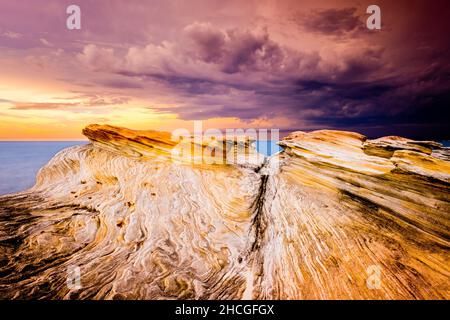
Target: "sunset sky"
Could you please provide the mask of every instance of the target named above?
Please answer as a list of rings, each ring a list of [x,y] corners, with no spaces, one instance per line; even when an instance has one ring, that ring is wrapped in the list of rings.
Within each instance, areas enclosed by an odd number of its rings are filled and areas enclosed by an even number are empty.
[[[105,123],[139,129],[172,130],[176,128],[192,129],[192,120],[204,120],[204,128],[278,128],[282,130],[310,130],[323,128],[356,131],[372,136],[397,134],[418,138],[450,139],[450,25],[448,1],[326,1],[314,0],[270,1],[194,1],[45,0],[23,1],[0,0],[0,140],[67,140],[82,139],[81,129],[89,123]],[[379,5],[382,12],[382,30],[366,29],[366,8],[373,3]],[[66,29],[66,6],[77,3],[81,8],[82,30]]]

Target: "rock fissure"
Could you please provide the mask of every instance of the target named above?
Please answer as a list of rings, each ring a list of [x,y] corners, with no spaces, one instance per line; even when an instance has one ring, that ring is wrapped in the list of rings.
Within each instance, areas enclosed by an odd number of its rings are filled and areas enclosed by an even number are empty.
[[[261,174],[261,180],[259,188],[258,193],[253,204],[252,205],[252,209],[254,213],[252,221],[252,228],[254,236],[254,239],[251,246],[251,251],[254,251],[258,249],[265,229],[264,224],[265,224],[264,219],[264,212],[263,212],[265,204],[266,198],[266,192],[267,184],[269,176],[266,174]]]

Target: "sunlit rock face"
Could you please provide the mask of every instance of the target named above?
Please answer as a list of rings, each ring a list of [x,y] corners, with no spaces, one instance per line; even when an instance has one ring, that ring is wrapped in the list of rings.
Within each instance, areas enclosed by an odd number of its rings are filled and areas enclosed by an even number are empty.
[[[131,299],[450,299],[449,283],[450,207],[450,151],[433,142],[419,142],[397,137],[388,137],[369,141],[361,134],[336,131],[295,132],[279,143],[285,151],[266,159],[255,151],[249,141],[218,140],[214,152],[206,144],[196,145],[188,140],[180,153],[180,143],[168,133],[153,131],[136,131],[109,126],[90,125],[83,132],[93,143],[63,150],[41,169],[35,187],[22,193],[0,197],[0,298]],[[79,286],[74,286],[74,268],[79,271]],[[220,161],[222,149],[232,150]],[[191,158],[185,150],[197,150]]]

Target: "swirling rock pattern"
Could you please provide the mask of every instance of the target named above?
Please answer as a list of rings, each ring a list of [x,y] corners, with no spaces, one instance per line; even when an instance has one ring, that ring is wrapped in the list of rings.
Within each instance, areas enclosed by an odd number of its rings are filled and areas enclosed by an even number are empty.
[[[38,173],[36,186],[24,192],[0,197],[0,299],[54,298],[65,299],[446,299],[450,298],[449,275],[450,151],[435,142],[417,142],[397,137],[369,140],[356,133],[336,131],[295,132],[279,143],[285,150],[267,159],[257,153],[247,139],[242,141],[218,140],[216,146],[231,149],[223,161],[194,161],[179,152],[174,152],[179,144],[169,133],[154,131],[136,131],[109,126],[91,125],[82,131],[93,143],[62,150]],[[81,287],[67,286],[68,269],[79,267]],[[217,159],[217,150],[210,152],[207,145],[198,145],[201,157]],[[373,269],[378,272],[375,286],[371,285]],[[244,154],[248,156],[245,163],[237,160]],[[196,144],[188,140],[189,150]]]

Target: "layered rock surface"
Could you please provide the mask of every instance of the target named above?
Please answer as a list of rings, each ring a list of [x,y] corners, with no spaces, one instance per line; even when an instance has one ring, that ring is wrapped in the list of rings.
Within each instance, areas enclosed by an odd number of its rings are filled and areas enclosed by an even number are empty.
[[[168,133],[153,131],[136,131],[109,126],[90,125],[83,132],[93,143],[60,151],[38,174],[36,186],[24,192],[0,197],[0,298],[133,299],[450,299],[449,283],[450,213],[450,151],[433,142],[419,142],[397,137],[369,140],[356,133],[324,130],[307,133],[295,132],[279,143],[285,150],[265,160],[252,147],[249,140],[215,140],[215,148],[188,139],[182,145]],[[70,286],[73,268],[79,268],[81,288]],[[185,150],[194,150],[192,158]],[[220,151],[229,150],[224,157]]]

